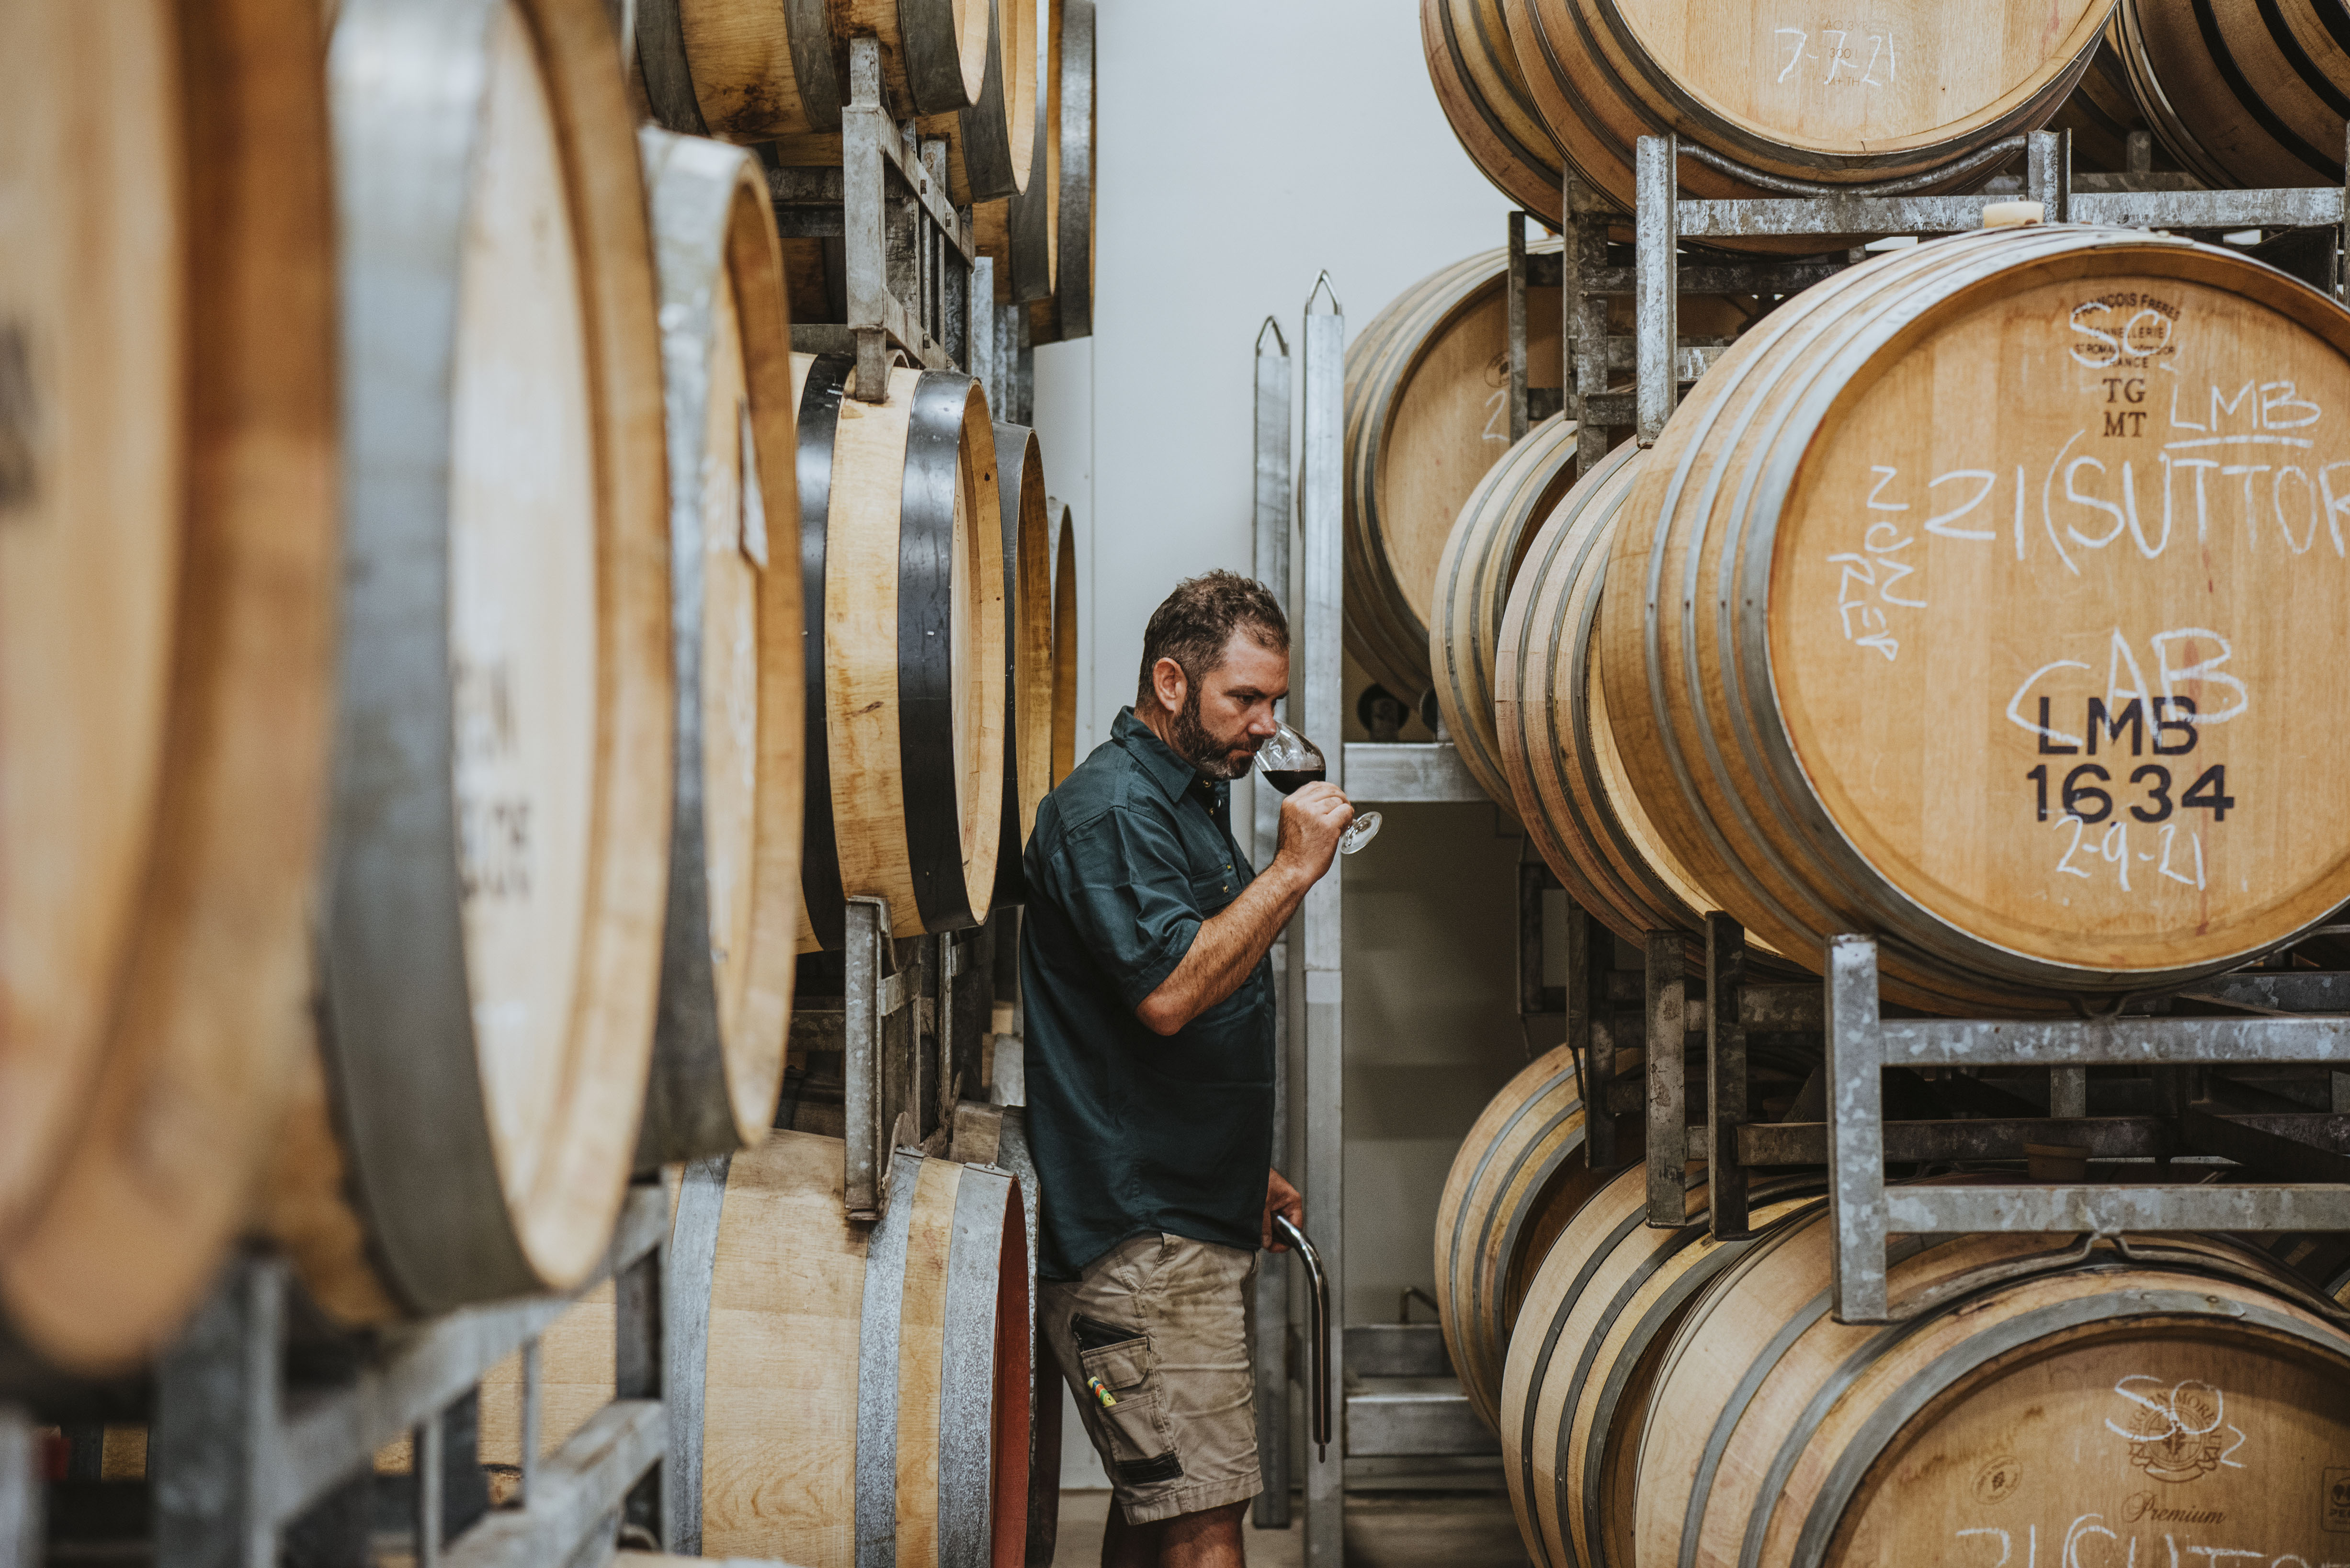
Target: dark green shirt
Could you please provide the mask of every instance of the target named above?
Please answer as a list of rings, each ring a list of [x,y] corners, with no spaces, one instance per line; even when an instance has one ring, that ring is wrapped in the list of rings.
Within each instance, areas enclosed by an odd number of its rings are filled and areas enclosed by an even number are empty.
[[[1253,1250],[1258,1246],[1274,1129],[1274,1013],[1270,961],[1261,961],[1235,992],[1167,1037],[1147,1029],[1135,1010],[1179,965],[1203,921],[1230,904],[1254,874],[1228,829],[1230,784],[1203,779],[1127,709],[1118,716],[1111,742],[1096,749],[1041,805],[1024,857],[1027,898],[1022,927],[1027,1122],[1041,1188],[1040,1273],[1066,1281],[1127,1238],[1160,1232]]]

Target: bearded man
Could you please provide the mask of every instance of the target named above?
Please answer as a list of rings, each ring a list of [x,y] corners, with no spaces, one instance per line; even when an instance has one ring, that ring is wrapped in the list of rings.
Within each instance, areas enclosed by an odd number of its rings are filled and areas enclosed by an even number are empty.
[[[1262,873],[1253,870],[1229,829],[1230,781],[1247,773],[1288,688],[1288,630],[1279,605],[1260,583],[1218,570],[1180,583],[1149,619],[1135,706],[1120,711],[1110,742],[1097,748],[1042,803],[1026,851],[1022,951],[1028,1128],[1040,1182],[1040,1322],[1115,1488],[1102,1555],[1103,1568],[1240,1568],[1242,1511],[1260,1490],[1244,1301],[1274,1212],[1302,1219],[1300,1196],[1270,1163],[1276,1064],[1269,948],[1311,888],[1327,871],[1354,809],[1333,784],[1311,783],[1284,799],[1276,854]]]

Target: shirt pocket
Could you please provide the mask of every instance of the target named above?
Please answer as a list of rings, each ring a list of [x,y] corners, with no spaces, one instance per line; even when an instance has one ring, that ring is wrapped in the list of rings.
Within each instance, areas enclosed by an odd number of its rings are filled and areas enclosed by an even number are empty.
[[[1204,917],[1212,917],[1232,902],[1245,884],[1234,869],[1193,876],[1191,879],[1191,889],[1194,903]]]

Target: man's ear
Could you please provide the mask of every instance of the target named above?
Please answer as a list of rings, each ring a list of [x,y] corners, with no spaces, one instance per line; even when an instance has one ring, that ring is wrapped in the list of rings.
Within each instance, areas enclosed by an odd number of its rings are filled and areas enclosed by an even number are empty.
[[[1153,685],[1154,694],[1170,713],[1181,712],[1187,695],[1187,682],[1180,665],[1171,659],[1161,657],[1153,667]]]

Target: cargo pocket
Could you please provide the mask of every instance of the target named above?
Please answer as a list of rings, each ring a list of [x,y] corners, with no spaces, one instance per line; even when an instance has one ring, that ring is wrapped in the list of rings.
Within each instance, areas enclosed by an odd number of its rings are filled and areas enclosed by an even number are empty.
[[[1161,1405],[1162,1395],[1149,1337],[1079,1314],[1072,1324],[1090,1417],[1107,1439],[1117,1481],[1135,1487],[1180,1480],[1183,1472],[1179,1456],[1173,1451]]]

